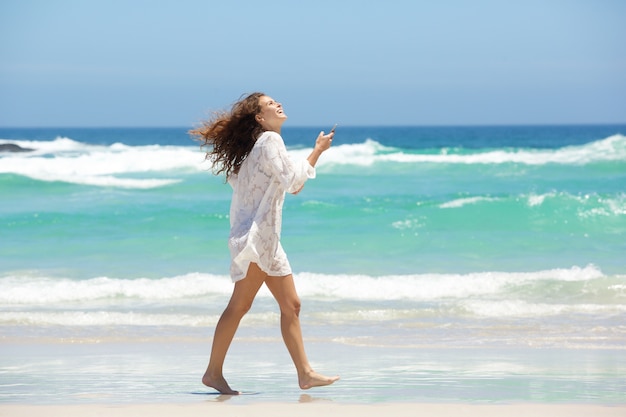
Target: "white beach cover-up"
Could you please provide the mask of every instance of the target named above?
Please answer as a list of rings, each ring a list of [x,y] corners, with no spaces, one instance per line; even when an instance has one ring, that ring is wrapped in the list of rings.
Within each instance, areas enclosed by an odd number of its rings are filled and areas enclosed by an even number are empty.
[[[240,167],[238,174],[231,175],[228,180],[233,189],[233,194],[230,211],[231,230],[228,243],[231,254],[231,277],[233,282],[243,279],[251,262],[257,263],[261,270],[271,276],[285,276],[292,273],[287,257],[280,243],[282,209],[286,192],[297,192],[309,178],[315,178],[315,170],[306,159],[295,163],[290,159],[282,138],[279,133],[267,131],[258,138],[253,148]]]

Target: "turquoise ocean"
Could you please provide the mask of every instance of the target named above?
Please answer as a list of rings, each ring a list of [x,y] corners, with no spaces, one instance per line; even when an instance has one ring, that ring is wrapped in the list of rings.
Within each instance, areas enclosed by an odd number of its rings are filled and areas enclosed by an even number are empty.
[[[309,355],[318,372],[343,376],[337,384],[304,394],[297,389],[295,373],[280,338],[278,309],[266,288],[262,289],[250,313],[245,317],[226,363],[226,375],[233,388],[260,394],[230,401],[321,400],[352,402],[418,401],[626,403],[626,125],[568,126],[404,127],[338,127],[333,147],[321,156],[316,175],[298,196],[286,196],[282,238],[303,304],[301,318]],[[232,291],[227,244],[231,190],[222,177],[213,176],[199,144],[190,139],[185,128],[0,128],[0,144],[15,144],[29,151],[0,153],[0,402],[43,403],[189,401],[217,400],[198,382],[207,362],[214,326]],[[283,138],[293,158],[306,158],[318,133],[328,127],[284,127]]]

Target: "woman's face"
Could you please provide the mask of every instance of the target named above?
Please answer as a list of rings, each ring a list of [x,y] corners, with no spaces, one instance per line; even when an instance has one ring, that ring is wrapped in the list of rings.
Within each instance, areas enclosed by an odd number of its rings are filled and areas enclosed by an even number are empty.
[[[265,130],[269,130],[279,132],[282,125],[287,118],[287,115],[283,112],[282,104],[267,96],[263,96],[259,98],[260,111],[256,116],[256,120]]]

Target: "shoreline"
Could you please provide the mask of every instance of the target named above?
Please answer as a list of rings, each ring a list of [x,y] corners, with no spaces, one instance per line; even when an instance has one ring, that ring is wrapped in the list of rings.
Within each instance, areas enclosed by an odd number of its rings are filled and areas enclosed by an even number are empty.
[[[7,407],[62,407],[96,409],[148,407],[154,405],[199,407],[223,402],[238,409],[242,407],[265,407],[271,404],[296,405],[303,403],[336,407],[380,407],[388,405],[414,409],[422,404],[449,405],[541,405],[578,404],[582,406],[599,407],[626,404],[623,350],[550,349],[514,347],[486,348],[411,348],[349,345],[328,341],[307,341],[307,350],[315,369],[321,373],[341,375],[341,380],[331,386],[305,391],[299,389],[288,353],[279,339],[236,338],[225,366],[225,375],[234,388],[259,395],[221,396],[201,385],[200,378],[207,364],[210,337],[201,342],[189,340],[121,343],[71,343],[4,343],[0,345],[0,369],[3,373],[3,383],[0,395],[0,416],[6,415]]]
[[[149,415],[156,417],[175,415],[179,417],[196,416],[208,412],[217,412],[224,417],[247,415],[254,415],[258,417],[270,416],[275,417],[296,415],[303,417],[325,415],[358,415],[362,417],[371,417],[385,415],[392,415],[397,417],[421,415],[436,416],[452,416],[461,415],[473,417],[488,417],[492,416],[507,417],[537,415],[557,417],[561,416],[574,417],[578,416],[585,417],[592,415],[596,417],[623,416],[626,412],[626,404],[614,405],[566,404],[487,404],[399,403],[377,404],[289,403],[262,403],[238,405],[217,402],[198,404],[178,404],[174,403],[158,404],[104,405],[12,405],[0,404],[0,416],[24,417],[39,414],[50,416],[74,417],[89,415],[126,417],[141,415]]]

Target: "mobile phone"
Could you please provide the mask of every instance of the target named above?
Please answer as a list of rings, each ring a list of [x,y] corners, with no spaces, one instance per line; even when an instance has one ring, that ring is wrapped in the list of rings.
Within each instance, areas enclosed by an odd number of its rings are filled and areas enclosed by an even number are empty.
[[[337,124],[335,124],[332,128],[329,133],[333,133],[335,130],[337,126]]]

